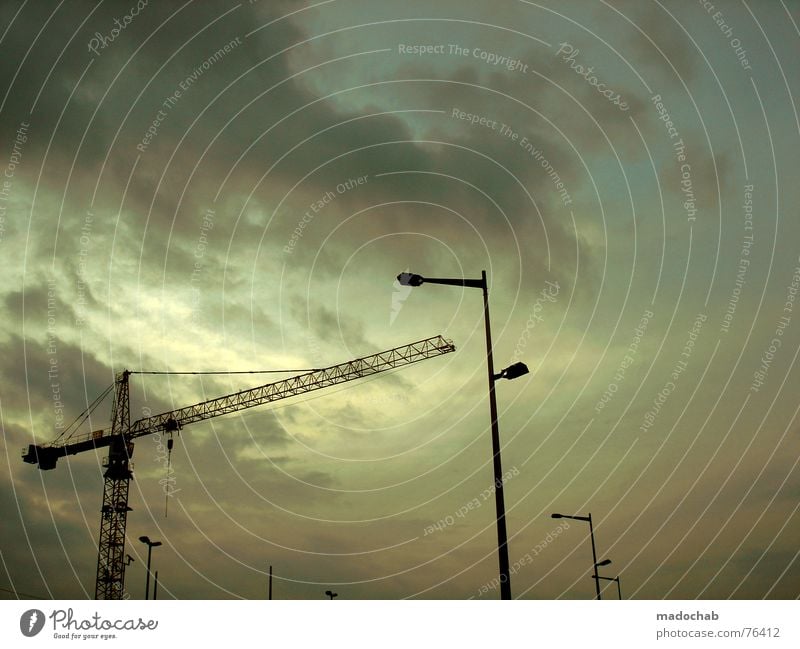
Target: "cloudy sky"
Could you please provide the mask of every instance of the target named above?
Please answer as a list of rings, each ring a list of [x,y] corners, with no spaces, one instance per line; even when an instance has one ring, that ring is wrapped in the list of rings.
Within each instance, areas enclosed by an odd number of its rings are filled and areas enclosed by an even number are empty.
[[[124,370],[228,371],[320,368],[442,333],[458,351],[383,375],[187,427],[177,439],[168,469],[159,436],[137,439],[130,496],[128,593],[143,597],[146,556],[139,535],[164,541],[154,554],[162,598],[264,598],[271,563],[276,598],[320,598],[331,587],[344,599],[496,598],[497,556],[491,458],[482,307],[478,290],[443,286],[399,287],[393,278],[405,269],[431,277],[489,277],[495,361],[499,368],[524,360],[531,374],[497,386],[514,597],[591,599],[591,552],[585,523],[552,520],[551,512],[593,516],[599,553],[629,598],[797,598],[800,579],[800,451],[798,408],[800,329],[800,153],[797,1],[479,1],[163,2],[0,2],[0,429],[0,596],[93,597],[104,452],[82,453],[43,473],[20,459],[24,445],[50,442]],[[130,379],[133,420],[272,380],[258,375],[134,376]],[[111,406],[107,398],[80,430],[108,427]]]

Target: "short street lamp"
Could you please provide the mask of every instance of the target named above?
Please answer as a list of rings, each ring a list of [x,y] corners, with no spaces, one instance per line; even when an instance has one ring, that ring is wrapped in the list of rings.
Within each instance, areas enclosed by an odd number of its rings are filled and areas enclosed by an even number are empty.
[[[333,592],[330,590],[326,590],[325,593],[330,599],[331,601],[336,597],[338,596],[338,593]]]
[[[495,380],[502,378],[511,380],[530,372],[524,363],[518,362],[504,369],[498,374],[494,373],[489,312],[487,276],[484,270],[480,279],[446,278],[426,278],[416,274],[405,272],[397,276],[398,283],[405,286],[418,287],[425,283],[480,288],[483,293],[484,315],[487,357],[493,462],[499,561],[499,574],[501,599],[511,599],[510,574],[503,488],[501,457],[497,409],[495,394]]]
[[[597,561],[596,550],[591,513],[586,516],[572,516],[554,513],[550,516],[555,519],[565,518],[587,522],[589,523],[590,535],[592,548],[593,564],[593,573],[592,577],[594,578],[596,587],[596,599],[600,600],[602,599],[599,585],[599,579],[597,575],[597,568],[603,566],[612,564],[610,559],[606,559],[598,563]]]
[[[163,544],[159,541],[152,542],[147,536],[142,536],[138,538],[140,541],[148,546],[147,576],[146,579],[146,595],[145,600],[149,599],[149,594],[150,590],[149,588],[151,569],[151,556],[153,547],[157,547]]]

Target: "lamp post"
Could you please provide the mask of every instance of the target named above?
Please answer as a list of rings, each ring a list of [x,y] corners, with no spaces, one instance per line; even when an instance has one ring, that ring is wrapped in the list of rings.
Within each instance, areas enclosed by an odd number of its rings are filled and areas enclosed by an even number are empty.
[[[609,581],[614,581],[617,583],[618,589],[618,599],[622,599],[621,593],[620,578],[619,576],[613,578],[609,577],[597,576],[597,580],[598,579]]]
[[[149,599],[149,585],[151,570],[151,560],[152,548],[157,547],[163,544],[159,541],[152,541],[146,536],[138,537],[140,541],[148,546],[148,559],[147,566],[146,589],[146,595],[145,600]]]
[[[597,573],[597,568],[601,566],[610,565],[612,560],[606,559],[598,563],[597,559],[596,550],[591,513],[586,516],[573,516],[553,513],[551,517],[555,519],[566,518],[576,520],[584,521],[589,523],[590,535],[592,548],[593,564],[593,574],[592,576],[595,581],[596,589],[596,599],[600,600],[602,599],[599,585],[599,579]]]
[[[446,278],[426,278],[416,274],[405,272],[396,277],[401,285],[416,287],[426,283],[478,288],[482,289],[483,295],[487,363],[493,458],[494,485],[496,509],[501,599],[511,599],[510,575],[502,473],[501,452],[495,391],[495,380],[502,378],[511,380],[530,372],[524,363],[518,362],[503,370],[498,374],[494,373],[486,271],[484,270],[480,279]]]

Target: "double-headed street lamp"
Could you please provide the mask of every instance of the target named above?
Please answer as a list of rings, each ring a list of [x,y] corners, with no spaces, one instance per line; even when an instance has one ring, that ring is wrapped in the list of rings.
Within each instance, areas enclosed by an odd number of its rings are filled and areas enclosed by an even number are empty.
[[[405,272],[397,276],[398,283],[405,286],[417,287],[425,283],[479,288],[483,291],[484,314],[487,357],[493,462],[497,526],[501,599],[511,599],[510,576],[502,474],[497,408],[495,394],[495,380],[502,378],[511,380],[530,372],[524,363],[518,362],[504,369],[498,374],[494,374],[486,271],[484,270],[480,279],[461,279],[425,278],[419,275]]]
[[[146,595],[145,600],[149,599],[149,593],[150,591],[149,586],[151,570],[151,556],[153,547],[157,547],[163,544],[159,541],[151,541],[148,536],[142,536],[138,538],[140,541],[148,546],[147,576],[146,579]]]
[[[598,563],[597,559],[596,550],[591,513],[586,516],[572,516],[554,513],[550,516],[555,519],[565,518],[587,522],[589,523],[590,535],[592,548],[593,564],[593,574],[592,576],[595,581],[596,589],[596,599],[600,600],[602,599],[599,584],[599,579],[596,568],[612,564],[610,559],[606,559]]]
[[[621,594],[620,577],[618,576],[613,578],[609,577],[597,576],[597,580],[598,579],[609,581],[614,581],[617,583],[618,589],[618,599],[621,600],[622,598]]]

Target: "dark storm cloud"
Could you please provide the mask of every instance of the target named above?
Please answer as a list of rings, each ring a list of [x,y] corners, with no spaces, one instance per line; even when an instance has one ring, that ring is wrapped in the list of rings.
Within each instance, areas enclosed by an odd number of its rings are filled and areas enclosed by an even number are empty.
[[[247,73],[225,97],[210,106],[221,86],[262,56],[251,56],[254,50],[266,56],[300,36],[295,31],[284,29],[278,32],[282,42],[275,42],[273,33],[249,40],[246,46],[228,56],[223,65],[211,69],[200,83],[196,84],[178,110],[172,110],[143,159],[166,158],[191,120],[202,110],[211,109],[178,154],[178,159],[194,160],[210,137],[221,135],[214,152],[224,166],[234,159],[280,116],[311,103],[316,98],[303,84],[303,77],[282,84],[231,125],[218,130],[233,112],[257,94],[289,76],[286,58],[278,58]],[[292,178],[349,150],[387,141],[410,139],[408,130],[397,118],[385,116],[353,121],[314,138],[275,169],[279,177]],[[421,170],[446,168],[458,177],[473,165],[467,156],[456,156],[466,162],[462,167],[453,167],[427,150],[411,146],[389,147],[379,146],[339,160],[336,165],[327,165],[310,179],[306,193],[311,196],[352,174],[402,168]],[[273,160],[295,144],[297,129],[311,133],[333,124],[358,118],[359,113],[341,114],[325,103],[314,103],[271,132],[235,170],[231,190],[249,188],[266,161]],[[172,165],[168,176],[162,179],[157,166],[148,165],[134,176],[128,201],[141,212],[149,207],[155,185],[160,179],[164,185],[156,200],[156,209],[163,214],[175,216],[179,191],[183,189],[192,165]],[[166,57],[174,43],[182,43],[215,12],[193,10],[180,17],[181,34],[169,32],[154,41],[136,58],[137,71],[151,68]],[[155,79],[142,101],[154,104],[148,110],[137,110],[146,120],[179,78],[178,70],[199,61],[205,42],[193,42],[169,66],[177,71]],[[95,127],[91,142],[108,142],[138,89],[120,82],[115,89],[119,97],[112,95],[98,115],[109,122]],[[203,173],[187,193],[190,203],[186,207],[191,215],[192,206],[209,202],[203,178],[220,175],[216,165]],[[239,11],[224,19],[232,35],[251,25],[248,12]],[[111,163],[119,167],[115,182],[119,186],[126,180],[132,155],[111,155]],[[76,125],[85,123],[97,97],[98,89],[87,93],[74,120]],[[512,90],[508,75],[487,74],[486,84]],[[447,98],[448,106],[460,92],[450,84],[444,84],[433,94]],[[492,192],[500,196],[512,182],[498,174],[492,180]],[[71,155],[77,143],[61,137],[55,142]],[[177,218],[170,228],[191,228],[192,218]],[[121,137],[131,139],[137,131],[131,119]],[[161,24],[167,12],[148,16],[150,26]],[[557,168],[566,179],[570,170],[565,159]],[[99,160],[82,159],[82,167],[92,169]],[[370,190],[362,193],[361,202],[369,204]],[[404,181],[398,177],[398,193],[406,190]],[[246,119],[252,114],[264,116],[261,120]],[[155,219],[156,228],[170,219]],[[59,106],[59,101],[49,100],[46,106]],[[595,100],[593,110],[604,106]],[[173,21],[165,24],[175,32]],[[67,134],[81,129],[67,128]],[[532,90],[546,84],[539,82]],[[464,88],[465,95],[473,90]],[[83,83],[103,83],[96,80]]]
[[[189,238],[195,232],[200,213],[211,204],[213,184],[208,182],[232,171],[225,194],[250,191],[268,164],[272,164],[298,143],[297,132],[315,136],[282,160],[269,177],[270,186],[301,177],[309,170],[322,166],[298,188],[301,203],[313,200],[349,177],[395,170],[436,171],[474,182],[494,196],[516,196],[507,211],[513,216],[531,209],[515,180],[495,169],[488,186],[482,180],[485,162],[460,150],[412,144],[387,145],[383,143],[413,139],[407,125],[398,117],[385,115],[360,119],[374,110],[344,112],[329,101],[320,102],[301,77],[290,79],[289,57],[279,57],[263,65],[264,58],[300,39],[299,31],[283,27],[279,30],[265,30],[242,44],[207,72],[168,113],[145,153],[128,189],[126,204],[138,216],[128,225],[141,229],[153,205],[145,242],[150,260],[163,257],[158,242],[169,232]],[[105,213],[116,208],[136,154],[135,144],[163,102],[178,86],[186,71],[199,64],[210,49],[207,39],[192,40],[152,82],[134,108],[132,104],[142,87],[117,81],[92,122],[91,136],[84,141],[77,173],[71,178],[72,195],[81,213],[97,179],[99,165],[129,108],[133,109],[109,158],[110,167],[101,171],[101,208]],[[103,52],[71,104],[49,156],[55,160],[64,152],[58,167],[45,176],[56,187],[63,179],[82,132],[96,108],[97,102],[135,42],[155,27],[163,25],[160,38],[151,40],[130,65],[145,79],[199,29],[220,13],[213,8],[191,8],[167,23],[166,8],[148,14],[150,7],[124,33],[125,40]],[[341,207],[352,210],[392,194],[445,203],[460,209],[472,203],[474,192],[434,180],[394,176],[343,197]],[[462,91],[466,99],[474,90],[445,83],[429,90],[402,85],[409,97],[427,94],[436,108],[452,104]],[[467,126],[458,134],[464,145],[501,160],[507,148],[500,138],[488,134],[470,133]],[[243,9],[223,18],[211,45],[250,30],[255,17]],[[54,112],[38,116],[45,123],[54,123],[70,84],[78,80],[77,70],[59,73],[61,95],[45,96],[40,109]],[[519,174],[524,183],[534,180],[533,195],[549,195],[549,179],[523,160]],[[557,159],[559,147],[551,146],[549,156],[562,177],[574,187],[578,185],[570,158]],[[574,248],[567,234],[563,246],[558,245],[560,227],[545,214],[556,252],[568,253]],[[190,184],[186,184],[200,153],[214,137],[218,138]],[[483,227],[498,219],[492,206],[471,216]],[[226,124],[236,110],[277,84],[230,125]],[[484,83],[512,89],[506,76],[489,73]],[[225,241],[230,214],[219,222],[218,237]],[[222,96],[216,96],[234,77],[247,73]],[[164,175],[160,164],[175,152],[176,156]],[[256,143],[241,163],[230,166],[251,144]],[[191,131],[185,131],[201,112],[206,113]],[[106,16],[94,15],[91,23],[102,24]],[[469,72],[456,72],[454,79],[468,78]],[[275,126],[278,121],[293,110],[297,113]],[[484,92],[486,109],[494,98]],[[182,136],[189,135],[177,151],[175,147]],[[30,92],[15,93],[20,102]],[[332,63],[331,73],[342,66]]]
[[[271,454],[276,449],[285,449],[292,444],[292,438],[281,423],[282,413],[280,417],[267,409],[263,411],[251,411],[243,413],[240,417],[234,417],[215,423],[214,428],[220,431],[220,435],[204,436],[198,440],[196,448],[201,454],[205,454],[209,447],[220,448],[233,457],[243,453],[243,451],[253,451],[245,457],[251,461],[257,461],[260,452],[264,452],[264,460],[268,456],[271,461],[275,461]]]
[[[628,0],[615,0],[608,3],[617,12],[612,16],[626,26],[635,25],[628,32],[628,38],[635,55],[629,55],[628,62],[644,76],[643,72],[662,74],[673,84],[690,83],[696,76],[699,62],[697,48],[689,37],[698,21],[703,19],[703,7],[697,6],[691,20],[685,12],[677,12],[669,5],[646,5]],[[600,8],[598,12],[608,13],[607,8]]]
[[[710,223],[716,222],[715,213],[720,209],[719,198],[731,195],[731,191],[735,186],[730,154],[724,152],[712,153],[705,148],[694,147],[690,151],[691,172],[690,176],[691,184],[690,189],[694,198],[696,208],[707,215],[706,220]],[[681,170],[681,165],[673,161],[668,161],[659,171],[659,181],[666,196],[683,203],[689,195],[682,191],[682,182],[685,178]],[[701,138],[692,138],[692,142],[697,143],[701,142]]]
[[[44,69],[22,67],[3,110],[3,141],[10,141],[17,127],[13,118],[25,118],[41,86],[42,94],[32,117],[31,137],[25,153],[29,159],[40,158],[46,148],[49,162],[43,179],[47,186],[61,188],[75,159],[76,171],[71,178],[70,202],[83,212],[97,182],[101,182],[100,207],[117,208],[140,143],[168,97],[187,85],[179,102],[169,112],[142,158],[147,162],[133,179],[128,199],[142,219],[152,200],[156,183],[163,182],[155,207],[161,214],[174,215],[178,197],[194,164],[173,164],[170,176],[163,179],[153,160],[166,160],[182,135],[188,134],[186,149],[179,150],[177,162],[195,159],[225,119],[251,95],[287,77],[283,59],[258,67],[257,72],[235,88],[235,104],[226,101],[211,110],[204,124],[187,134],[185,130],[225,85],[252,65],[242,37],[253,25],[254,16],[248,10],[234,11],[213,25],[213,38],[197,33],[224,12],[224,7],[195,3],[168,21],[176,7],[152,3],[135,18],[120,36],[94,58],[85,48],[94,31],[112,27],[123,4],[105,4],[76,36],[47,85],[40,86],[47,75],[45,54],[27,59],[25,67],[33,61]],[[23,11],[10,35],[17,40],[2,45],[10,60],[20,64],[24,55],[25,35],[35,31],[42,20],[35,12]],[[75,10],[66,20],[54,20],[48,27],[48,43],[64,43],[91,6],[87,2],[85,14]],[[294,40],[294,32],[286,26],[270,37],[270,47],[282,48]],[[209,196],[196,188],[187,193],[189,213],[209,202]],[[241,42],[207,69],[201,68],[216,51],[240,37]],[[307,98],[292,91],[292,83],[285,84],[289,91],[282,108],[307,104]],[[159,33],[121,70],[136,47],[157,29]],[[92,61],[91,73],[76,87],[86,64]],[[153,219],[159,229],[171,219]],[[141,83],[126,82],[134,73]],[[60,117],[59,131],[50,133],[56,124]],[[252,130],[244,138],[252,142]],[[215,168],[209,173],[217,176],[220,170]],[[107,157],[109,166],[99,166]],[[165,69],[153,77],[163,63]],[[273,103],[278,92],[269,96]]]
[[[110,369],[98,361],[86,350],[78,348],[54,336],[39,341],[27,340],[24,348],[20,337],[12,336],[3,347],[2,361],[0,371],[4,387],[4,397],[12,404],[22,404],[29,398],[38,413],[50,413],[49,422],[53,424],[52,387],[54,383],[59,386],[60,400],[64,403],[77,404],[90,402],[114,381]],[[62,421],[65,426],[70,421]],[[105,418],[101,414],[100,421]],[[77,416],[77,410],[72,416]]]
[[[324,503],[337,496],[326,489],[337,487],[338,480],[331,473],[310,467],[297,458],[304,451],[271,413],[264,411],[248,415],[246,428],[233,416],[186,430],[176,444],[173,458],[177,485],[182,489],[182,501],[190,508],[197,508],[201,511],[208,506],[208,497],[213,498],[213,508],[219,510],[219,516],[229,516],[250,526],[249,517],[252,506],[261,502],[276,503],[293,511],[306,512],[324,509]],[[157,476],[160,467],[155,466]]]
[[[356,348],[367,349],[374,347],[366,341],[363,324],[357,319],[344,313],[333,311],[321,303],[297,298],[290,303],[291,314],[296,321],[303,323],[308,327],[311,335],[321,342],[337,344],[341,341],[347,341],[348,345]]]

